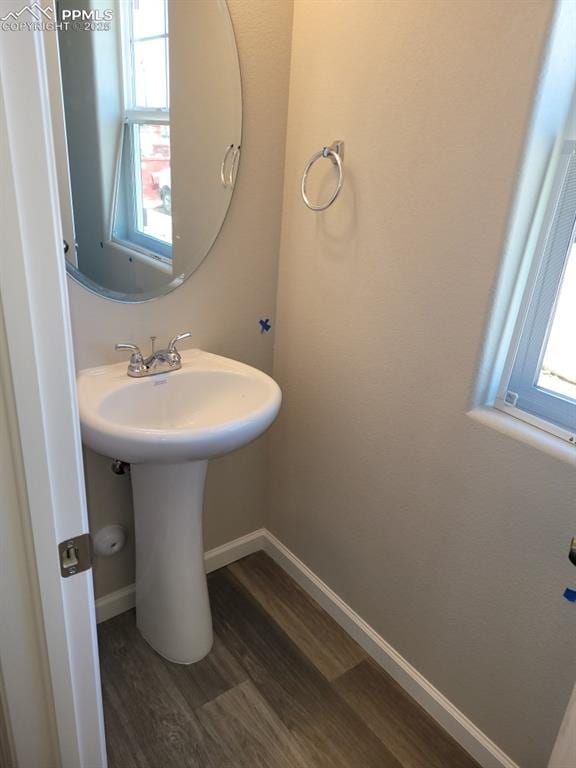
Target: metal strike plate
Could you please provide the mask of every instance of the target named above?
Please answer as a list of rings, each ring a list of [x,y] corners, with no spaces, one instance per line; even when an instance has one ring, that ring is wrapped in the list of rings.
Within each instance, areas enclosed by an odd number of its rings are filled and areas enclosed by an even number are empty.
[[[65,540],[58,545],[61,574],[64,578],[68,577],[89,569],[92,564],[92,547],[90,534],[83,534],[77,537]]]
[[[576,537],[573,537],[571,541],[569,553],[569,559],[572,563],[572,564],[576,566]]]

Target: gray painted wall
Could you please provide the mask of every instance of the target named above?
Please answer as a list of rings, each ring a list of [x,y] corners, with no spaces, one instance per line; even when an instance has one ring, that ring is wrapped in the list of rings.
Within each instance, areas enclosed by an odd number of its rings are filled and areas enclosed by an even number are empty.
[[[206,542],[208,549],[265,524],[488,735],[525,768],[544,768],[576,674],[574,647],[575,613],[560,595],[574,575],[565,551],[573,531],[576,478],[572,467],[467,417],[504,240],[522,149],[553,5],[551,0],[509,0],[505,3],[333,0],[334,12],[326,13],[327,3],[295,1],[274,374],[286,395],[280,420],[269,438],[212,464],[207,487]],[[290,51],[291,7],[285,0],[230,0],[242,67],[245,110],[243,160],[229,216],[212,253],[193,277],[172,295],[140,307],[111,304],[72,284],[71,297],[78,367],[115,361],[112,344],[121,338],[143,343],[151,333],[161,337],[191,326],[197,345],[271,370],[272,338],[258,334],[258,317],[274,315]],[[300,173],[310,154],[337,137],[346,139],[346,187],[334,207],[322,216],[306,211],[299,198]],[[123,517],[129,526],[132,514],[127,481],[108,474],[108,459],[87,455],[87,479],[92,527]],[[97,593],[104,594],[132,580],[131,550],[96,568]]]
[[[349,2],[313,3],[296,0],[295,5],[274,373],[286,397],[271,443],[271,530],[461,710],[524,768],[545,767],[576,673],[575,610],[561,595],[576,576],[566,557],[569,537],[575,532],[575,468],[477,423],[467,415],[491,303],[552,6],[547,0],[396,2]],[[315,150],[336,138],[346,140],[344,194],[325,215],[312,214],[299,201],[298,186],[304,163]]]

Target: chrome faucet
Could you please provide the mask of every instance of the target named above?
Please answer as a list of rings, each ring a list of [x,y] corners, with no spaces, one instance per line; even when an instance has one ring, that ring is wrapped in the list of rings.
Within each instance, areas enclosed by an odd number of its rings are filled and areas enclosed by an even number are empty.
[[[177,370],[181,368],[181,356],[175,346],[179,342],[192,337],[192,333],[188,331],[179,334],[170,340],[167,348],[155,351],[154,346],[155,337],[151,337],[152,341],[152,352],[148,357],[144,357],[140,349],[137,345],[129,343],[119,343],[115,345],[115,350],[129,350],[131,353],[127,371],[127,375],[131,377],[138,378],[150,376]]]

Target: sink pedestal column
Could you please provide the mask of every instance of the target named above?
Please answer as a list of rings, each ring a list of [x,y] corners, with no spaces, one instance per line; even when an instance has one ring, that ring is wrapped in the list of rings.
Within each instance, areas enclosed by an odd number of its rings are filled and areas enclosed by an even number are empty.
[[[202,529],[203,493],[208,461],[192,461],[178,464],[133,464],[131,470],[135,517],[136,569],[136,603],[137,625],[144,638],[160,655],[173,662],[188,664],[201,660],[210,650],[213,640],[212,625],[205,573]]]

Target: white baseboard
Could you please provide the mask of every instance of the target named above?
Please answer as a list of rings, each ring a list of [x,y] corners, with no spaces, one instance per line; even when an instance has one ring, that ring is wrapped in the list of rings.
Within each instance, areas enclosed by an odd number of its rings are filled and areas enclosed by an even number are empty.
[[[205,564],[207,573],[214,571],[251,554],[258,551],[265,549],[266,541],[268,533],[267,529],[262,528],[234,540],[219,547],[212,549],[205,553]]]
[[[485,768],[520,768],[517,764],[513,761],[369,625],[298,558],[270,532],[266,531],[264,550],[284,570],[335,619],[338,624],[363,647],[366,652],[397,681],[406,692],[413,698],[465,749]]]
[[[225,566],[259,550],[265,549],[267,530],[259,529],[246,535],[206,552],[204,557],[206,572],[209,573]],[[96,600],[96,617],[98,624],[131,609],[135,606],[135,584],[131,584]]]
[[[135,606],[135,583],[115,591],[96,600],[96,617],[97,623],[103,622],[131,609]]]
[[[262,549],[329,613],[340,626],[361,645],[368,654],[381,666],[465,749],[485,768],[520,768],[517,764],[511,759],[350,607],[267,529],[260,529],[207,552],[205,556],[206,569],[208,573]],[[103,621],[134,607],[134,584],[96,600],[97,622]]]

